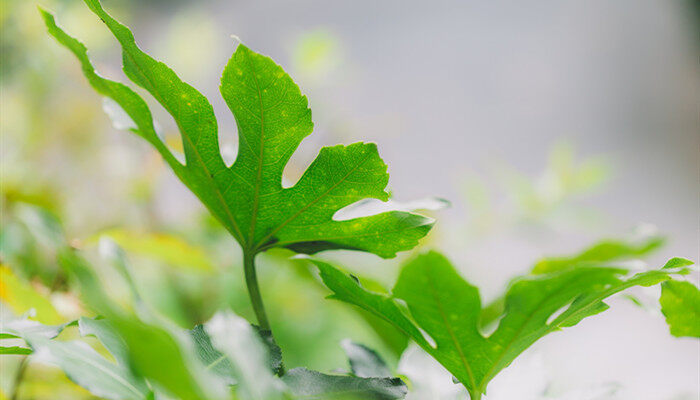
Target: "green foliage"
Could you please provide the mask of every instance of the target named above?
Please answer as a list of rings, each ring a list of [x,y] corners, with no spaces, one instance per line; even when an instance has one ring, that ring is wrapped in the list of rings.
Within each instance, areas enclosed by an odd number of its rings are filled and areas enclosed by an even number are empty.
[[[321,373],[300,366],[285,372],[281,350],[272,335],[262,302],[254,261],[257,254],[276,247],[307,254],[334,249],[359,250],[387,259],[416,246],[432,227],[433,220],[410,212],[411,207],[365,216],[343,218],[343,212],[365,199],[389,200],[387,168],[374,144],[361,143],[324,147],[293,187],[283,187],[283,173],[290,159],[313,128],[308,101],[291,77],[272,60],[240,44],[222,72],[220,91],[237,123],[239,145],[236,161],[227,166],[220,152],[216,117],[207,98],[137,46],[132,31],[110,16],[97,0],[84,0],[90,10],[103,22],[121,46],[124,72],[132,82],[149,93],[173,117],[180,134],[184,162],[174,155],[157,133],[147,101],[126,85],[103,78],[95,71],[84,45],[61,29],[48,11],[40,10],[49,34],[76,56],[90,85],[131,120],[124,125],[150,143],[178,177],[241,246],[246,282],[259,327],[226,310],[181,318],[190,309],[181,295],[167,286],[156,290],[170,307],[156,308],[135,280],[124,251],[184,269],[212,272],[214,263],[208,252],[172,236],[137,233],[126,229],[111,230],[99,245],[129,291],[128,301],[110,295],[97,272],[76,249],[70,248],[58,220],[48,213],[37,212],[1,232],[0,245],[4,259],[33,267],[18,278],[7,268],[0,269],[0,296],[15,312],[41,321],[24,318],[3,323],[0,338],[23,343],[0,347],[0,354],[26,356],[58,366],[71,380],[97,396],[112,399],[152,399],[156,398],[261,400],[290,399],[402,399],[408,388],[376,351],[348,340],[341,342],[350,366],[350,372]],[[405,264],[391,293],[382,290],[379,284],[354,277],[323,261],[312,258],[333,298],[358,306],[362,317],[397,355],[413,340],[460,381],[473,399],[480,399],[490,381],[531,345],[548,334],[576,324],[607,309],[606,298],[631,287],[662,284],[661,304],[673,335],[699,337],[700,294],[693,284],[670,281],[672,276],[688,272],[689,260],[672,259],[662,268],[634,274],[616,262],[643,256],[661,246],[662,238],[652,237],[640,242],[604,241],[574,256],[542,259],[529,274],[514,280],[502,297],[483,307],[478,289],[461,278],[447,259],[435,252],[426,253]],[[571,152],[559,151],[553,155],[551,170],[540,185],[523,184],[520,205],[536,214],[554,210],[565,197],[598,185],[607,173],[601,163],[573,164]],[[83,301],[98,318],[83,318],[66,324],[49,300],[24,279],[39,276],[47,283],[64,282],[64,272],[81,290]],[[37,274],[44,261],[15,240],[14,231],[27,232],[57,253],[62,270],[53,274]],[[66,341],[63,331],[77,324],[81,339]],[[199,323],[189,331],[173,325],[176,319],[184,328]],[[499,322],[488,335],[484,327]]]
[[[696,286],[689,282],[677,281],[669,281],[662,284],[662,292],[660,300],[662,311],[670,328],[671,334],[677,337],[693,337],[700,338],[700,291]]]
[[[381,316],[404,332],[455,376],[468,390],[473,398],[478,398],[485,392],[488,382],[527,348],[549,333],[578,324],[583,319],[606,310],[608,306],[603,300],[632,286],[650,286],[669,280],[673,275],[687,273],[683,267],[673,269],[665,268],[643,272],[630,276],[625,269],[609,267],[573,267],[549,274],[522,278],[511,286],[505,296],[505,309],[497,329],[490,335],[486,336],[480,332],[479,318],[482,311],[478,290],[461,278],[447,259],[434,251],[416,258],[405,265],[390,296],[374,293],[363,288],[357,281],[326,262],[312,259],[320,271],[323,282],[334,292],[331,297],[357,306]],[[403,310],[398,300],[404,301],[409,311]]]
[[[135,123],[134,131],[155,146],[181,180],[185,183],[250,254],[274,247],[284,247],[305,253],[337,248],[352,249],[371,252],[384,257],[392,257],[399,251],[411,249],[430,229],[433,221],[414,214],[396,211],[345,221],[335,221],[332,216],[340,209],[367,197],[388,200],[388,194],[384,189],[388,181],[387,167],[380,159],[375,145],[362,143],[324,148],[296,185],[290,188],[282,188],[282,174],[285,166],[303,138],[311,133],[313,125],[306,98],[288,75],[270,59],[240,44],[222,74],[221,93],[236,119],[239,132],[239,155],[231,167],[226,166],[219,151],[216,120],[211,105],[201,93],[181,80],[166,65],[155,60],[138,48],[130,31],[104,11],[97,0],[85,0],[86,4],[106,25],[122,46],[125,73],[135,83],[148,91],[174,118],[180,130],[186,160],[185,165],[179,163],[155,134],[151,113],[141,97],[124,85],[98,77],[89,61],[85,47],[58,27],[50,13],[42,11],[49,33],[78,57],[84,73],[95,90],[118,103]]]
[[[16,346],[11,346],[7,347],[3,346],[0,346],[0,355],[27,355],[32,353],[32,350],[28,348]]]
[[[637,258],[647,255],[662,246],[665,241],[663,237],[657,236],[653,236],[638,242],[615,240],[606,240],[598,242],[581,252],[573,256],[544,258],[536,263],[532,272],[536,274],[554,272],[559,270],[568,268],[575,264],[596,263]]]

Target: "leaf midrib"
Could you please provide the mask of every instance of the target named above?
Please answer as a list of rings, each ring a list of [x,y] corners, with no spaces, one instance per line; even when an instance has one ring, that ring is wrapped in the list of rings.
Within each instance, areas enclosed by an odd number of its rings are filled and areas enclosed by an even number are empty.
[[[253,72],[252,74],[258,96],[260,111],[260,140],[257,169],[256,174],[256,182],[254,186],[254,201],[249,232],[249,236],[246,245],[246,250],[253,253],[253,248],[255,229],[258,213],[260,187],[262,183],[262,175],[264,151],[265,129],[265,111],[263,105],[262,95],[255,68],[250,57],[246,56],[249,67]]]
[[[439,313],[448,332],[451,340],[457,349],[460,359],[468,374],[473,390],[477,390],[475,380],[472,369],[465,355],[461,345],[455,335],[452,326],[449,321],[445,312],[441,301],[438,295],[433,278],[429,272],[424,270],[424,276],[426,277],[431,294],[438,308]]]

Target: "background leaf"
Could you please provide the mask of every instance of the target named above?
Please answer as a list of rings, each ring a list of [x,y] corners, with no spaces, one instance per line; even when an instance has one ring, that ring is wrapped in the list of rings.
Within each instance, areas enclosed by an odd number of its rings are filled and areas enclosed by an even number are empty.
[[[669,326],[671,334],[677,337],[693,337],[700,338],[700,290],[690,282],[676,281],[663,282],[660,302],[663,313]]]
[[[459,276],[447,259],[434,251],[416,258],[405,265],[393,291],[394,298],[405,301],[412,319],[405,314],[393,298],[366,291],[354,280],[325,262],[312,260],[320,270],[323,281],[334,293],[332,297],[359,306],[384,318],[401,329],[444,366],[477,398],[484,392],[489,381],[533,343],[552,332],[575,325],[586,317],[597,314],[609,308],[602,300],[632,286],[649,286],[669,280],[672,275],[686,273],[684,269],[662,269],[643,272],[626,278],[626,270],[617,268],[595,267],[577,267],[551,274],[523,278],[512,285],[505,296],[505,312],[495,332],[487,337],[479,331],[479,316],[482,311],[478,291]]]

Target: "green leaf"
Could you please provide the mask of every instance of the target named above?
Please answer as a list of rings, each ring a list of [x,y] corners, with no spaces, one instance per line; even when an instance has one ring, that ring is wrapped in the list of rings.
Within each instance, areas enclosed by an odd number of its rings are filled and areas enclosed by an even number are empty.
[[[304,368],[294,368],[281,378],[290,389],[296,399],[359,400],[380,400],[403,399],[407,392],[406,386],[400,378],[362,378],[350,376],[324,374]]]
[[[39,9],[49,33],[61,44],[69,50],[76,56],[89,83],[98,93],[111,99],[119,105],[129,117],[133,120],[135,127],[132,131],[150,142],[164,158],[179,177],[183,170],[181,164],[175,159],[167,148],[157,136],[150,111],[145,101],[137,94],[124,84],[106,79],[97,74],[88,57],[86,48],[83,44],[66,33],[56,25],[54,15],[39,7]]]
[[[129,364],[135,373],[146,378],[152,383],[175,397],[186,399],[207,399],[206,388],[198,382],[200,377],[192,371],[188,349],[175,334],[163,327],[143,321],[119,309],[105,294],[89,264],[74,249],[66,248],[59,253],[59,263],[77,279],[81,287],[81,291],[87,303],[99,313],[108,317],[109,322],[128,349]],[[110,351],[117,348],[116,344]]]
[[[111,323],[105,319],[96,319],[81,317],[78,321],[78,325],[81,336],[95,336],[114,358],[119,365],[125,366],[129,366],[128,350],[124,341],[117,333]]]
[[[629,241],[613,240],[605,240],[595,244],[576,255],[564,257],[553,257],[545,258],[537,262],[533,268],[533,273],[538,274],[559,271],[570,267],[575,264],[609,262],[609,261],[642,257],[656,250],[664,244],[665,238],[658,236],[652,236],[637,243]]]
[[[221,82],[221,93],[236,119],[239,136],[238,157],[231,167],[226,166],[219,151],[216,120],[210,102],[194,88],[180,80],[174,72],[139,49],[130,30],[107,14],[97,0],[85,0],[86,4],[106,25],[120,43],[123,51],[123,65],[126,75],[135,83],[148,91],[173,117],[181,133],[186,162],[184,167],[176,161],[155,134],[150,112],[141,98],[123,85],[103,79],[96,75],[86,55],[84,46],[58,28],[49,13],[43,12],[50,33],[79,58],[86,76],[96,90],[116,101],[135,122],[136,132],[151,142],[166,159],[177,175],[239,242],[248,255],[274,247],[285,247],[301,253],[312,253],[329,249],[350,249],[370,252],[383,257],[394,257],[396,252],[412,249],[433,225],[431,219],[407,212],[393,211],[347,220],[335,220],[334,215],[343,208],[365,198],[388,200],[389,196],[385,189],[388,182],[387,166],[383,163],[374,144],[358,143],[323,148],[297,183],[288,189],[282,186],[282,171],[301,141],[312,132],[313,125],[306,98],[288,75],[270,59],[240,44],[224,70]]]
[[[700,338],[700,290],[690,282],[674,281],[663,282],[660,302],[663,313],[669,326],[671,334],[677,337],[693,337]]]
[[[600,313],[609,307],[602,300],[633,286],[650,286],[668,280],[672,274],[679,274],[687,271],[653,270],[626,277],[627,270],[616,268],[578,267],[550,274],[524,278],[511,286],[505,297],[505,312],[495,332],[486,337],[479,331],[479,320],[482,310],[478,289],[462,279],[446,258],[434,251],[416,258],[405,265],[394,288],[392,297],[370,292],[361,287],[356,281],[329,264],[319,260],[311,259],[319,268],[324,283],[333,291],[332,298],[353,304],[384,318],[403,331],[447,369],[477,398],[484,392],[489,381],[526,349],[541,338],[552,332],[575,325],[585,318]],[[402,310],[397,300],[404,302],[409,311]]]
[[[690,260],[683,258],[677,257],[670,259],[664,266],[663,268],[666,269],[680,268],[692,265],[694,264],[694,262]]]
[[[0,346],[0,355],[27,355],[32,353],[32,349],[16,346],[12,346],[8,347]]]
[[[35,351],[34,359],[56,365],[73,381],[97,396],[108,399],[120,400],[125,399],[147,399],[150,395],[150,391],[143,381],[135,378],[125,367],[118,365],[107,360],[84,342],[76,341],[65,341],[51,340],[38,336],[25,336],[25,339]]]
[[[214,348],[222,353],[230,362],[234,376],[237,382],[236,392],[242,399],[251,400],[263,399],[268,400],[281,399],[285,398],[286,387],[274,376],[270,366],[270,358],[267,347],[254,327],[243,319],[230,312],[219,312],[203,326]]]
[[[194,342],[197,355],[207,368],[223,379],[229,385],[233,385],[237,383],[235,375],[235,371],[229,359],[222,353],[213,347],[211,340],[201,324],[194,327],[189,333]]]
[[[342,340],[341,345],[348,358],[351,370],[355,376],[367,378],[372,377],[378,377],[383,378],[392,376],[391,372],[382,358],[373,350],[361,344],[348,340]]]
[[[266,346],[268,350],[269,354],[269,358],[270,368],[275,374],[280,376],[284,374],[284,369],[282,353],[281,349],[275,340],[270,330],[264,330],[257,326],[253,325],[263,342]]]
[[[59,325],[45,325],[37,321],[31,320],[25,315],[22,319],[18,319],[7,321],[3,321],[3,323],[0,327],[0,339],[11,338],[23,338],[30,335],[43,337],[48,339],[52,339],[59,335],[66,327],[75,325],[77,323],[74,321]]]

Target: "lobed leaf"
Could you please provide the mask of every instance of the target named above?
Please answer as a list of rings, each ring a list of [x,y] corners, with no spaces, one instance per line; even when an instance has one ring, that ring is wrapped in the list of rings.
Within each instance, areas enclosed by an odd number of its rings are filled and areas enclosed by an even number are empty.
[[[505,297],[505,311],[496,331],[487,336],[480,332],[479,321],[482,310],[478,290],[461,278],[447,259],[436,252],[428,252],[407,263],[403,268],[391,296],[369,292],[351,277],[325,262],[313,259],[325,284],[331,289],[333,298],[356,305],[385,319],[404,332],[455,376],[473,396],[485,393],[488,382],[527,348],[549,333],[578,324],[584,318],[600,313],[609,307],[603,301],[614,294],[634,286],[649,286],[669,280],[672,275],[687,272],[682,269],[666,269],[652,270],[627,277],[627,269],[596,267],[578,267],[550,274],[524,278],[511,286]],[[404,302],[409,310],[402,310],[397,300]]]
[[[135,122],[135,131],[156,147],[183,182],[240,243],[246,253],[253,254],[274,247],[285,247],[301,253],[312,253],[329,249],[349,249],[370,252],[386,258],[395,256],[396,252],[413,248],[432,226],[432,219],[404,211],[393,211],[347,220],[338,220],[333,217],[341,209],[363,199],[374,198],[386,201],[389,196],[385,189],[388,182],[387,166],[383,163],[373,143],[358,143],[323,148],[297,183],[288,189],[282,186],[283,170],[302,140],[311,133],[313,125],[307,99],[289,76],[271,59],[240,45],[225,67],[221,81],[221,94],[235,117],[239,136],[238,156],[231,167],[225,165],[219,150],[216,119],[209,101],[195,89],[179,79],[172,70],[139,49],[130,30],[105,12],[98,0],[83,0],[105,24],[121,45],[124,70],[129,79],[149,92],[173,117],[181,133],[186,162],[184,166],[175,160],[154,133],[151,114],[143,100],[124,85],[98,77],[90,63],[84,46],[57,27],[51,15],[42,10],[50,34],[77,56],[90,83],[98,92],[116,101]]]

